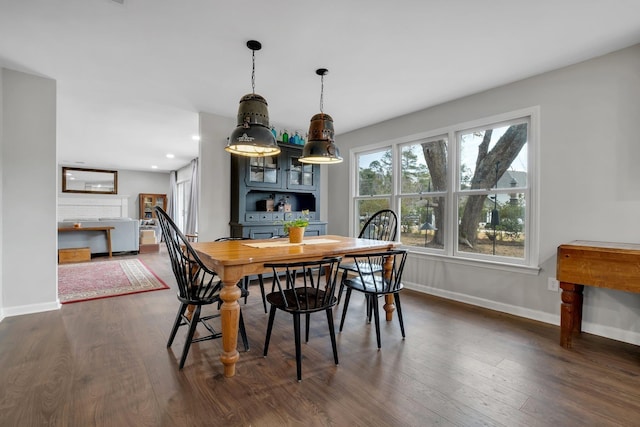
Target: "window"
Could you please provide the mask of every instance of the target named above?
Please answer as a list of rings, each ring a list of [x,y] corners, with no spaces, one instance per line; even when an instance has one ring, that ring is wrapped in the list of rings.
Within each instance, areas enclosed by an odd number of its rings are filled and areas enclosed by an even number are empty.
[[[459,160],[456,197],[459,223],[457,253],[489,255],[524,260],[526,243],[526,211],[529,189],[527,184],[528,178],[528,167],[527,158],[528,148],[529,121],[524,119],[457,132]]]
[[[448,199],[447,188],[447,150],[448,140],[447,136],[440,136],[398,146],[400,157],[400,189],[399,198],[400,208],[401,240],[404,245],[428,248],[444,251],[444,242],[447,235],[446,224],[446,203]]]
[[[360,153],[356,155],[356,162],[359,172],[356,179],[355,214],[355,229],[359,231],[370,216],[382,209],[387,209],[391,207],[392,184],[392,152],[390,146],[376,151]]]
[[[176,221],[176,224],[181,231],[185,232],[186,218],[187,212],[189,208],[189,199],[190,193],[191,179],[186,181],[178,182],[177,185],[177,199],[178,203],[177,207],[178,217]]]
[[[458,125],[442,130],[438,134],[407,138],[375,150],[356,152],[357,175],[355,176],[354,221],[356,231],[368,216],[380,209],[390,207],[399,213],[400,241],[416,252],[432,253],[452,257],[529,266],[537,265],[537,245],[531,213],[535,204],[533,190],[535,163],[532,134],[532,123],[537,123],[537,109],[528,109],[477,122]]]

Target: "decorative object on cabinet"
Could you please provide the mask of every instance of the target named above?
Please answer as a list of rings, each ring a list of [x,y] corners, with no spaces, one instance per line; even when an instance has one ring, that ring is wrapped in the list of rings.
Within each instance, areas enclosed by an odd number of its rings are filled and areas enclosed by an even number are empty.
[[[62,167],[62,193],[85,193],[108,194],[117,194],[117,171],[108,170],[64,167]]]
[[[139,196],[140,211],[139,214],[141,219],[148,219],[157,218],[156,216],[155,207],[158,206],[166,210],[167,199],[166,194],[162,194],[140,193]]]
[[[316,164],[304,164],[299,162],[302,146],[280,143],[281,153],[277,156],[261,158],[245,158],[237,156],[231,156],[231,210],[230,235],[234,237],[246,237],[256,239],[284,236],[284,223],[304,216],[303,211],[307,210],[309,223],[305,231],[306,236],[326,235],[326,223],[320,221],[319,215],[321,206],[320,193],[320,166]]]
[[[252,157],[260,157],[277,155],[280,151],[270,127],[269,122],[268,105],[265,98],[255,93],[255,51],[260,50],[262,46],[260,42],[253,40],[247,41],[247,46],[252,52],[252,93],[246,95],[241,98],[237,116],[237,126],[232,132],[225,150],[233,154]]]
[[[321,78],[320,113],[315,115],[311,118],[307,141],[304,145],[303,153],[299,160],[301,163],[322,164],[330,164],[339,163],[344,160],[340,155],[338,147],[334,144],[334,130],[332,117],[323,112],[323,100],[324,76],[329,73],[327,69],[322,68],[316,70],[316,74],[322,77]]]

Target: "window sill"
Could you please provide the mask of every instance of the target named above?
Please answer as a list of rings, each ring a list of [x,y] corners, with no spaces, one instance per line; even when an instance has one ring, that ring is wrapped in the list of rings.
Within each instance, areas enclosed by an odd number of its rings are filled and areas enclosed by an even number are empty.
[[[459,257],[454,257],[442,254],[430,253],[418,251],[414,250],[411,246],[403,246],[403,248],[408,250],[411,258],[416,258],[436,260],[446,263],[496,270],[519,273],[533,275],[538,275],[541,269],[539,266],[533,266],[512,264],[467,258]]]

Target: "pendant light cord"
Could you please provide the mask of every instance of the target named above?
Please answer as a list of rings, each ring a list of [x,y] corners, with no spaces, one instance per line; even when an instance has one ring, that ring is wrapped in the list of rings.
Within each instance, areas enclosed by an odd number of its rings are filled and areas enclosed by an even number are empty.
[[[252,50],[252,74],[251,78],[252,84],[252,92],[255,96],[255,50]]]
[[[324,75],[321,75],[321,86],[320,105],[320,112],[323,113],[323,100],[324,82]]]

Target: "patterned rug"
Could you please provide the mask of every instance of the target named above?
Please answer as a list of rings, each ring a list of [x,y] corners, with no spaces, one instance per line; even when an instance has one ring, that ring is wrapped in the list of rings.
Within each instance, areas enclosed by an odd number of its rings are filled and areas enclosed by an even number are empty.
[[[70,303],[157,290],[170,288],[138,259],[126,259],[72,264],[58,265],[58,295],[61,303]]]

